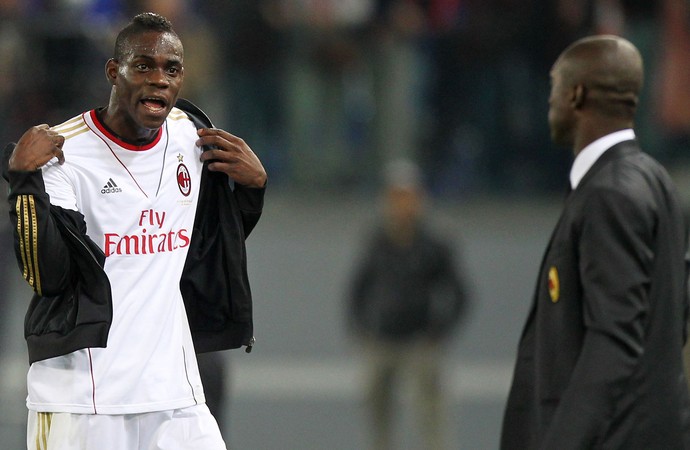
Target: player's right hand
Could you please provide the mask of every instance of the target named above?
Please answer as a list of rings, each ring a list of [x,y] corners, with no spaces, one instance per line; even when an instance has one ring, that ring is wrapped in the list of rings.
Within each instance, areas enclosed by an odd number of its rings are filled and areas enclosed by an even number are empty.
[[[33,171],[38,170],[45,164],[53,158],[57,157],[60,164],[64,163],[64,155],[62,149],[64,142],[64,137],[54,131],[46,124],[42,124],[33,127],[26,131],[19,140],[9,160],[9,171]]]

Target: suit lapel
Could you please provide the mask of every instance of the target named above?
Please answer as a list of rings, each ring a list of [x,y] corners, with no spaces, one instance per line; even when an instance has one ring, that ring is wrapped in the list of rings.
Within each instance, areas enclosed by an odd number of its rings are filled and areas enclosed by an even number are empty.
[[[585,185],[599,170],[610,162],[625,156],[640,152],[641,151],[636,140],[630,140],[628,141],[624,141],[615,145],[603,153],[586,173],[575,190],[577,191],[580,187]]]
[[[551,236],[545,249],[541,261],[537,278],[537,284],[533,294],[532,303],[525,326],[521,336],[522,340],[530,327],[535,315],[540,284],[542,283],[542,276],[544,269],[544,265],[555,235],[559,228],[569,204],[572,199],[590,179],[594,177],[599,170],[610,162],[628,155],[641,152],[637,141],[629,140],[615,145],[603,153],[587,172],[574,191],[568,189],[568,194],[566,197],[564,206],[557,223],[553,229]]]
[[[567,204],[572,195],[572,191],[569,190],[568,194],[565,200],[565,205],[561,212],[558,220],[552,231],[550,238],[542,256],[538,271],[536,284],[533,295],[531,307],[524,327],[521,336],[521,340],[522,340],[530,327],[536,313],[537,300],[539,291],[539,287],[542,281],[542,276],[545,262],[556,233],[559,228],[567,209]]]

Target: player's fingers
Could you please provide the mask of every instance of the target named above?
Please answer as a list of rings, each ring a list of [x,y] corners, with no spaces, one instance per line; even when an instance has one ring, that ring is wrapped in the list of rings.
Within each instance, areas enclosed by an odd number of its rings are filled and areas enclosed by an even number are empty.
[[[65,162],[65,158],[63,150],[59,147],[57,149],[56,147],[55,156],[57,157],[59,164],[63,164]]]
[[[202,140],[206,140],[213,141],[213,137],[217,137],[234,144],[245,144],[243,139],[228,132],[224,130],[215,128],[203,128],[198,130],[197,134],[199,135]]]
[[[226,150],[216,149],[207,150],[202,153],[200,158],[202,162],[203,161],[215,160],[229,162],[237,159],[233,157],[235,153],[230,152]]]
[[[215,160],[208,165],[208,169],[215,172],[222,172],[232,177],[234,171],[233,164],[226,162],[222,162]]]

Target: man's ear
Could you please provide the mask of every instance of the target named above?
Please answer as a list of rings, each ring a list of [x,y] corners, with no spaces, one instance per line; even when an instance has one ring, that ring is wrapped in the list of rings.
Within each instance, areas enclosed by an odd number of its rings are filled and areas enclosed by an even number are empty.
[[[580,109],[584,103],[586,95],[586,89],[584,85],[580,84],[574,87],[573,91],[572,100],[572,104],[575,109]]]
[[[118,63],[115,59],[111,58],[106,63],[105,67],[105,71],[106,77],[111,84],[114,85],[118,74]]]

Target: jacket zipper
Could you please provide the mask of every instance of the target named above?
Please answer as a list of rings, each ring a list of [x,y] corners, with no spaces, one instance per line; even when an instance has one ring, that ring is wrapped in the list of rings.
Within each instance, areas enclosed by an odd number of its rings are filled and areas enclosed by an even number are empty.
[[[246,346],[245,352],[250,354],[256,341],[256,339],[253,335]]]

